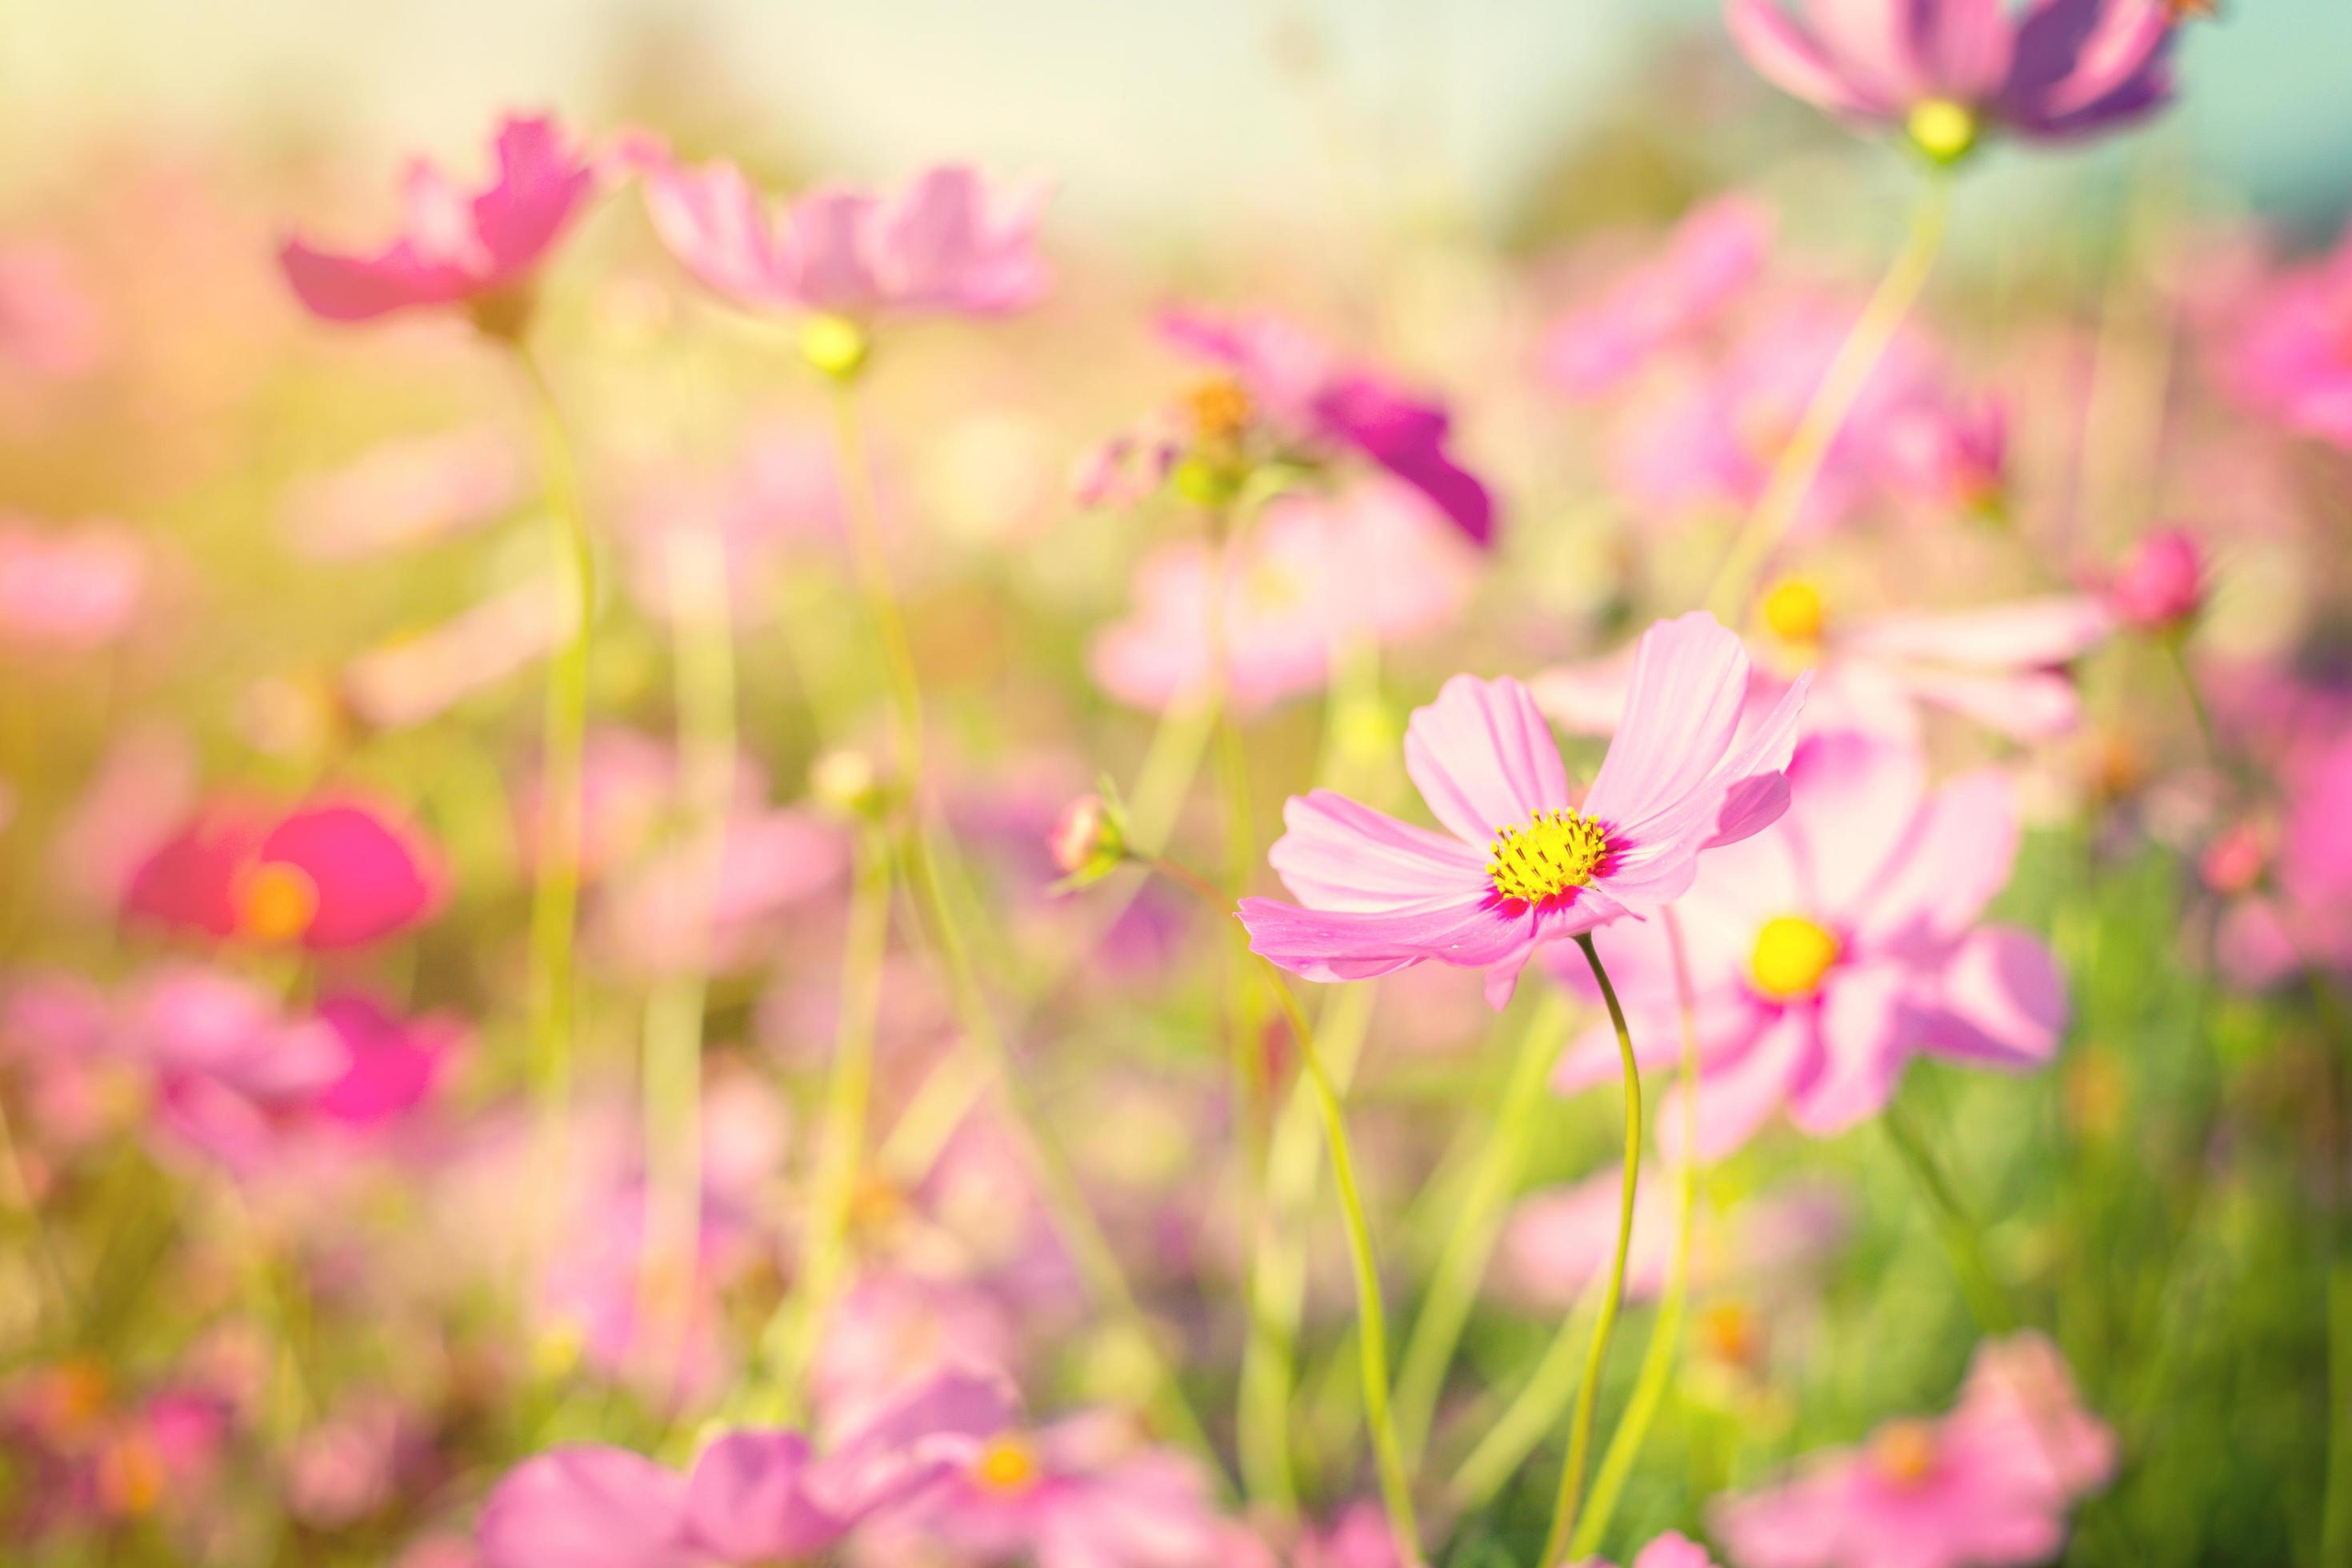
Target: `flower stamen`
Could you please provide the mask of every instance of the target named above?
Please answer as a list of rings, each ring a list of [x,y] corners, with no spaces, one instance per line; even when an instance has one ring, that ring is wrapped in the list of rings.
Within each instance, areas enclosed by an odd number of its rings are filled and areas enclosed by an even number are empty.
[[[1487,873],[1496,892],[1508,900],[1538,904],[1587,884],[1610,848],[1605,832],[1598,823],[1573,809],[1535,810],[1526,826],[1501,826],[1490,844]]]

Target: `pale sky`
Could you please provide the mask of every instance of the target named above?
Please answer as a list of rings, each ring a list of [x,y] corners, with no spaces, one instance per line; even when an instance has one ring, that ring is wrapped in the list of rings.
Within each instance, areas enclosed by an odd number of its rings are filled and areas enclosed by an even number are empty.
[[[16,173],[76,128],[134,116],[153,126],[254,130],[289,121],[355,133],[383,147],[464,152],[499,108],[544,103],[582,114],[603,105],[619,47],[648,16],[703,29],[726,66],[722,93],[847,174],[873,177],[946,155],[1058,175],[1068,205],[1079,213],[1181,223],[1266,209],[1317,170],[1332,140],[1383,122],[1409,168],[1475,207],[1494,204],[1580,115],[1594,87],[1625,80],[1630,63],[1678,26],[1721,37],[1710,0],[0,0],[0,123]],[[2171,130],[2210,178],[2261,203],[2336,214],[2352,205],[2352,0],[2223,0],[2230,16],[2187,41],[2185,109]],[[1277,66],[1276,39],[1302,33],[1326,39],[1332,91],[1317,100]]]

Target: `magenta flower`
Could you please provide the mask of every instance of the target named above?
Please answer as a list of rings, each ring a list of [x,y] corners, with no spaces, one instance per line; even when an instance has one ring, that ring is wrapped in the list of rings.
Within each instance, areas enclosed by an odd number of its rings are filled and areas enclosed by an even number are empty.
[[[2245,892],[2227,905],[2220,932],[2220,952],[2225,970],[2242,985],[2265,985],[2314,966],[2352,972],[2352,732],[2293,753],[2283,770],[2285,798],[2274,848],[2269,854],[2251,846],[2239,849],[2240,876],[2253,880],[2267,871],[2267,884]]]
[[[679,165],[665,149],[647,144],[635,150],[647,213],[665,247],[701,282],[730,302],[754,311],[803,312],[863,322],[886,314],[941,313],[984,316],[1008,313],[1032,305],[1051,285],[1051,270],[1035,247],[1035,233],[1050,189],[1040,183],[994,188],[973,168],[948,163],[923,170],[901,191],[886,195],[847,187],[818,187],[773,213],[738,167],[720,162],[695,170]]]
[[[1455,616],[1472,589],[1473,554],[1410,489],[1384,482],[1332,500],[1297,495],[1276,500],[1230,556],[1198,542],[1171,542],[1148,554],[1136,569],[1134,613],[1099,633],[1089,650],[1089,668],[1103,689],[1130,705],[1157,711],[1206,698],[1218,668],[1211,621],[1223,637],[1224,699],[1236,712],[1249,713],[1323,686],[1335,656],[1354,646],[1388,646],[1433,629]],[[1223,602],[1221,616],[1210,614],[1221,575]]]
[[[316,952],[362,946],[423,923],[437,913],[447,893],[439,855],[413,826],[390,809],[354,796],[323,796],[281,815],[249,801],[226,800],[207,805],[152,854],[131,877],[123,902],[129,918],[173,930],[265,945],[296,945]]]
[[[1749,660],[1738,637],[1701,611],[1655,625],[1642,637],[1618,734],[1583,801],[1573,802],[1559,750],[1525,685],[1457,675],[1407,726],[1406,771],[1447,832],[1412,826],[1325,790],[1292,799],[1269,859],[1300,904],[1245,898],[1238,910],[1256,953],[1318,982],[1364,979],[1431,960],[1487,970],[1486,996],[1498,1008],[1508,999],[1520,969],[1538,947],[1673,901],[1692,885],[1701,852],[1749,837],[1787,809],[1786,766],[1809,678],[1801,676],[1768,717],[1738,737]]]
[[[391,246],[372,257],[326,252],[297,237],[284,243],[278,258],[289,286],[310,313],[331,321],[361,321],[408,309],[457,305],[466,307],[487,330],[511,331],[518,323],[532,274],[596,188],[595,170],[550,117],[509,117],[500,123],[495,144],[496,174],[488,185],[468,194],[429,160],[413,163],[404,182],[402,230]]]
[[[2332,254],[2286,272],[2266,285],[2254,303],[2232,352],[2231,367],[2236,387],[2246,400],[2272,414],[2291,428],[2352,450],[2352,226],[2347,226]]]
[[[1741,1568],[1997,1568],[2038,1563],[2056,1555],[2065,1539],[2064,1515],[2074,1500],[2103,1485],[2115,1468],[2114,1438],[2080,1404],[2061,1359],[2045,1340],[2028,1334],[1980,1346],[1958,1407],[1942,1419],[1905,1418],[1885,1423],[1860,1447],[1817,1454],[1780,1485],[1717,1502],[1714,1526]]]
[[[2055,1051],[2067,1012],[2063,979],[2044,943],[2021,929],[1979,923],[1983,908],[2008,882],[2020,836],[2011,784],[1991,770],[1968,774],[1930,790],[1916,746],[1853,733],[1809,737],[1786,772],[1791,807],[1769,830],[1710,858],[1678,904],[1692,972],[1702,1066],[1697,1110],[1699,1154],[1713,1159],[1740,1145],[1781,1106],[1802,1131],[1826,1137],[1878,1112],[1892,1097],[1909,1058],[1921,1052],[2015,1072],[2046,1064]],[[1652,927],[1614,937],[1606,953],[1645,1067],[1669,1066],[1678,1055],[1678,1015],[1669,952],[1661,931]],[[1565,1093],[1602,1082],[1618,1071],[1614,1035],[1586,1034],[1564,1053],[1553,1081]],[[1670,1139],[1678,1117],[1669,1109],[1658,1124]],[[1578,967],[1560,965],[1564,979],[1588,984]]]
[[[1180,349],[1220,365],[1233,375],[1244,398],[1234,411],[1244,424],[1262,420],[1286,455],[1312,460],[1336,450],[1357,452],[1419,491],[1464,534],[1481,546],[1492,542],[1496,509],[1486,487],[1447,451],[1452,420],[1443,405],[1411,393],[1381,370],[1348,363],[1332,349],[1289,321],[1265,313],[1224,318],[1179,310],[1162,316],[1161,332]]]
[[[2159,633],[2182,627],[2202,609],[2207,591],[2207,569],[2204,552],[2196,536],[2180,528],[2165,528],[2151,532],[2140,540],[2105,585],[2105,601],[2121,625],[2141,632]]]
[[[525,1462],[501,1481],[486,1504],[478,1531],[485,1568],[751,1568],[808,1560],[828,1552],[882,1510],[904,1507],[971,1461],[982,1439],[1003,1428],[1010,1417],[1007,1391],[998,1379],[950,1373],[923,1387],[820,1458],[802,1435],[782,1429],[725,1432],[704,1448],[689,1472],[681,1475],[626,1449],[586,1446],[555,1449]]]
[[[2152,111],[2170,97],[2173,18],[2168,0],[2035,0],[2020,10],[2004,0],[1726,0],[1726,17],[1735,40],[1758,71],[1790,94],[1850,121],[1898,126],[1927,157],[1947,163],[1964,156],[1988,130],[2000,128],[2034,140],[2069,137],[2115,126]]]

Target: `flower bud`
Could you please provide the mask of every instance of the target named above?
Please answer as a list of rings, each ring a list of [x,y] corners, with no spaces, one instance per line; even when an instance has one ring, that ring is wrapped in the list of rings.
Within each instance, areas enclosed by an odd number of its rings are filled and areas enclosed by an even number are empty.
[[[2204,554],[2196,538],[2182,529],[2171,528],[2153,531],[2139,542],[2109,583],[2106,595],[2110,607],[2124,625],[2143,632],[2166,632],[2183,626],[2202,609],[2206,591]]]
[[[835,381],[845,383],[855,378],[868,358],[871,340],[857,322],[838,315],[820,314],[810,317],[803,325],[800,335],[801,353],[809,364]]]
[[[1055,866],[1072,886],[1082,886],[1104,876],[1128,858],[1127,828],[1122,814],[1098,795],[1089,794],[1077,798],[1065,807],[1049,836],[1048,847]]]

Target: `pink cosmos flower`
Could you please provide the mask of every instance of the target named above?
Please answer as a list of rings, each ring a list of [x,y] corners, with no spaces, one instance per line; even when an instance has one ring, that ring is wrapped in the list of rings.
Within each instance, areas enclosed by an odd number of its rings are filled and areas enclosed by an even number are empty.
[[[792,1431],[741,1429],[723,1433],[705,1447],[689,1472],[681,1475],[626,1449],[585,1446],[556,1449],[527,1461],[500,1482],[485,1507],[478,1531],[485,1568],[757,1568],[828,1554],[877,1515],[906,1508],[970,1463],[982,1438],[1003,1428],[1011,1415],[1007,1390],[997,1379],[952,1373],[924,1386],[819,1458],[806,1438]]]
[[[1917,747],[1851,732],[1807,738],[1787,768],[1790,810],[1765,833],[1709,857],[1677,905],[1691,969],[1701,1058],[1697,1152],[1714,1160],[1741,1144],[1781,1106],[1802,1131],[1826,1137],[1878,1112],[1890,1100],[1911,1057],[1921,1052],[2013,1072],[2043,1065],[2054,1054],[2066,1015],[2065,987],[2054,959],[2041,940],[2017,928],[1979,923],[1984,906],[2007,884],[2020,836],[2012,785],[1990,769],[1930,788]],[[1644,1066],[1664,1067],[1678,1057],[1678,1012],[1669,949],[1660,927],[1617,931],[1604,949]],[[1601,1029],[1583,1036],[1562,1055],[1553,1083],[1567,1093],[1614,1078],[1616,1042]],[[1660,1115],[1661,1140],[1672,1143],[1679,1118],[1670,1108]],[[1589,985],[1578,967],[1561,965],[1563,979]]]
[[[1988,129],[2001,128],[2034,140],[2070,137],[2124,123],[2160,107],[2171,93],[2172,8],[2167,0],[2035,0],[2020,9],[2002,0],[1726,0],[1726,17],[1734,38],[1755,69],[1783,89],[1845,120],[1897,126],[1928,157],[1948,163],[1966,154]]]
[[[1237,712],[1254,712],[1324,684],[1334,656],[1355,645],[1392,645],[1444,625],[1456,614],[1473,588],[1470,554],[1412,490],[1383,483],[1358,489],[1339,500],[1291,496],[1272,503],[1221,573],[1221,554],[1196,540],[1163,545],[1144,559],[1136,571],[1136,613],[1103,630],[1089,651],[1096,681],[1112,695],[1140,709],[1160,710],[1205,698],[1215,672],[1210,599],[1223,575],[1226,700]]]
[[[54,1531],[95,1525],[110,1528],[163,1516],[185,1516],[213,1486],[231,1433],[233,1414],[226,1402],[194,1380],[174,1380],[127,1399],[115,1388],[106,1367],[77,1360],[38,1368],[14,1379],[0,1395],[0,1442],[20,1479],[13,1528],[37,1540]]]
[[[1556,742],[1525,685],[1457,675],[1407,726],[1406,771],[1447,832],[1412,826],[1325,790],[1292,799],[1269,859],[1300,904],[1245,898],[1238,910],[1256,953],[1312,980],[1365,979],[1430,960],[1487,970],[1487,1000],[1500,1008],[1536,948],[1679,899],[1696,877],[1700,854],[1758,834],[1788,807],[1785,769],[1809,678],[1801,675],[1769,716],[1738,737],[1749,662],[1738,637],[1702,611],[1654,625],[1641,639],[1619,731],[1588,794],[1575,805]]]
[[[2207,570],[2204,552],[2196,536],[2179,528],[2164,528],[2144,535],[2105,585],[2105,601],[2121,625],[2141,632],[2161,632],[2179,627],[2196,616],[2203,605],[2207,589]]]
[[[1337,449],[1359,453],[1421,493],[1466,537],[1483,546],[1492,542],[1495,505],[1486,486],[1445,450],[1452,421],[1443,405],[1412,394],[1381,370],[1347,363],[1334,350],[1287,321],[1265,313],[1225,318],[1177,310],[1162,316],[1160,329],[1171,343],[1229,371],[1246,397],[1245,419],[1263,419],[1279,444],[1307,458]]]
[[[497,171],[489,184],[474,193],[462,190],[436,164],[422,159],[411,163],[403,188],[404,215],[399,237],[373,257],[330,253],[295,237],[281,246],[279,263],[293,291],[310,313],[331,321],[360,321],[414,308],[465,305],[488,327],[509,330],[532,275],[596,189],[596,171],[550,117],[508,117],[499,125],[494,147]]]
[[[2113,1436],[2079,1403],[2062,1360],[2046,1341],[2030,1333],[1980,1346],[1956,1410],[1941,1419],[1904,1418],[1882,1425],[1862,1447],[1818,1453],[1781,1484],[1717,1502],[1713,1526],[1743,1568],[1999,1568],[2041,1563],[2057,1554],[2065,1539],[2064,1513],[2075,1500],[2105,1484],[2116,1464]]]
[[[128,918],[173,930],[266,945],[292,944],[318,952],[366,945],[427,921],[436,914],[446,897],[446,878],[437,852],[408,821],[390,808],[353,795],[322,795],[282,814],[250,801],[226,799],[205,805],[132,874],[123,902]]]
[[[1773,218],[1769,210],[1745,195],[1732,195],[1707,203],[1686,215],[1675,228],[1662,255],[1619,278],[1599,299],[1564,312],[1547,328],[1539,352],[1541,372],[1549,384],[1569,396],[1588,400],[1612,391],[1664,348],[1675,343],[1713,319],[1758,279],[1771,243]]]
[[[1677,1532],[1670,1531],[1653,1539],[1633,1561],[1630,1568],[1717,1568],[1704,1547]],[[1590,1559],[1577,1568],[1612,1568],[1612,1564],[1601,1559]]]
[[[2347,226],[2331,255],[2287,271],[2267,285],[2253,303],[2231,353],[2230,367],[2236,388],[2248,402],[2273,414],[2289,427],[2352,450],[2352,225]]]
[[[1039,182],[995,189],[974,169],[955,163],[933,166],[888,196],[842,186],[819,186],[773,214],[740,169],[723,162],[691,170],[677,163],[664,148],[646,143],[634,150],[649,217],[663,242],[682,265],[716,293],[748,310],[810,312],[865,321],[881,314],[942,313],[984,316],[1021,310],[1041,297],[1051,282],[1051,270],[1035,248],[1035,232],[1050,189]]]
[[[1004,1422],[939,1487],[906,1513],[879,1521],[858,1560],[877,1565],[924,1561],[923,1546],[945,1547],[955,1561],[985,1566],[1034,1563],[1036,1568],[1227,1568],[1234,1560],[1235,1528],[1218,1515],[1209,1479],[1190,1457],[1141,1444],[1129,1417],[1106,1412],[1079,1414],[1031,1432]]]
[[[491,523],[515,507],[530,492],[530,473],[511,438],[496,429],[472,428],[384,441],[341,468],[305,478],[289,488],[279,506],[284,523],[298,547],[316,559],[358,559],[460,535]]]
[[[134,534],[112,523],[85,523],[68,531],[43,526],[19,517],[0,515],[0,644],[81,653],[114,643],[131,628],[142,606],[150,569],[147,552]]]
[[[742,811],[719,827],[675,844],[611,880],[597,913],[596,943],[632,973],[649,974],[699,969],[711,973],[731,973],[755,964],[772,944],[778,924],[793,909],[835,883],[848,866],[848,847],[837,826],[803,810]]]
[[[2268,868],[2268,883],[2231,901],[2224,913],[2219,938],[2221,962],[2232,979],[2242,985],[2264,986],[2313,965],[2352,971],[2352,733],[2344,733],[2289,757],[2283,773],[2285,798],[2274,853],[2240,853]]]
[[[551,579],[531,579],[490,595],[438,626],[386,642],[352,658],[341,675],[342,696],[363,721],[382,729],[405,728],[428,721],[533,664],[572,636],[578,612],[575,605],[555,590]]]

